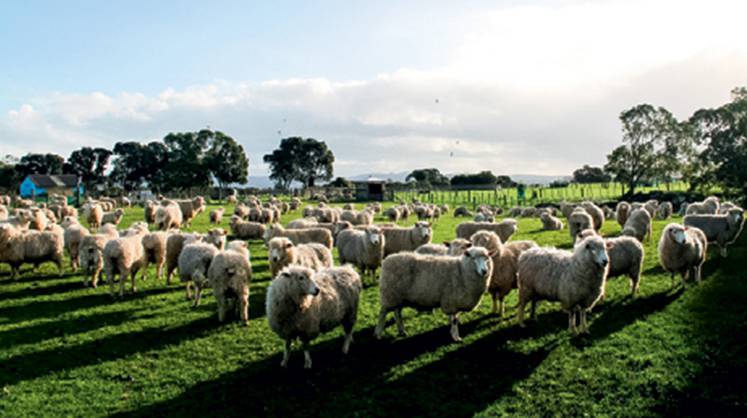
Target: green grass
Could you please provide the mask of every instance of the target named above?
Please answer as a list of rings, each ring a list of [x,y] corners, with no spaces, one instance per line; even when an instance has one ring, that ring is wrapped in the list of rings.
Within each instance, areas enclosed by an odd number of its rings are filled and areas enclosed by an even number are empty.
[[[636,415],[736,415],[744,412],[747,399],[744,376],[747,371],[747,309],[747,278],[742,268],[747,252],[744,238],[731,247],[728,259],[719,259],[712,250],[701,285],[671,288],[670,279],[658,266],[654,241],[646,244],[645,271],[638,298],[629,298],[627,279],[619,278],[610,281],[607,300],[590,315],[590,336],[571,337],[566,329],[566,317],[554,303],[541,303],[537,321],[520,330],[515,321],[516,293],[510,295],[505,320],[489,315],[490,304],[486,296],[478,310],[462,317],[463,344],[451,343],[444,314],[404,311],[408,338],[395,338],[391,327],[383,341],[372,338],[378,306],[378,287],[369,283],[363,293],[355,339],[348,357],[341,356],[342,330],[323,335],[311,346],[315,369],[304,372],[302,352],[294,351],[288,371],[279,367],[283,342],[269,330],[264,314],[264,299],[269,280],[266,252],[259,242],[251,242],[254,275],[250,298],[250,326],[217,323],[216,304],[208,290],[200,307],[191,310],[181,287],[151,279],[139,282],[139,292],[113,302],[106,288],[83,288],[81,277],[68,272],[59,279],[50,264],[33,273],[27,265],[19,279],[10,282],[6,265],[0,271],[0,416],[185,415],[311,416],[433,415],[454,417],[476,415]],[[517,239],[532,239],[543,245],[571,247],[567,231],[541,232],[539,220],[521,219]],[[448,215],[435,225],[435,242],[452,238],[458,221]],[[129,210],[124,224],[141,219],[142,209]],[[208,229],[206,213],[195,221],[194,230]],[[616,223],[606,222],[603,233],[613,235],[620,231]],[[656,222],[654,235],[657,239],[665,222]],[[285,222],[300,215],[293,213],[284,216]]]

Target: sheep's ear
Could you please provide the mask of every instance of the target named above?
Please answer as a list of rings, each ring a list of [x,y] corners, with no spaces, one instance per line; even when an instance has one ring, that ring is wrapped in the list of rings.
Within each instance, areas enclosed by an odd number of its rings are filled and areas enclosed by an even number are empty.
[[[495,250],[488,252],[488,256],[492,258],[493,257],[496,255],[497,251]]]
[[[443,241],[443,245],[444,245],[448,248],[450,248],[451,244],[449,241]]]
[[[608,250],[612,248],[612,243],[608,241],[606,241],[605,244],[606,249],[608,249]]]
[[[289,242],[289,244],[288,242],[285,246],[285,248],[289,248],[293,247],[293,244]]]
[[[471,248],[473,244],[470,242],[468,242],[465,246],[466,250],[467,249]]]

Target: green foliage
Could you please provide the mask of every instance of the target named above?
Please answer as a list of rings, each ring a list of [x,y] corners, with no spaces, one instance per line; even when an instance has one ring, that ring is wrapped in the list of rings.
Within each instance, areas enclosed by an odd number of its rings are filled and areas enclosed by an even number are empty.
[[[578,169],[573,172],[573,182],[585,184],[586,183],[606,183],[611,180],[611,176],[605,172],[601,167],[593,167],[588,165],[584,165],[584,166]]]
[[[22,179],[31,174],[63,174],[64,158],[58,155],[49,153],[47,154],[31,154],[31,153],[22,157],[19,162],[14,166],[18,174],[17,178]]]
[[[112,151],[102,148],[81,147],[81,149],[73,151],[64,166],[65,173],[74,174],[76,173],[88,190],[92,185],[103,183],[105,179],[104,175],[109,163]]]
[[[446,186],[450,184],[449,178],[442,174],[441,174],[439,170],[435,168],[428,168],[426,169],[420,169],[414,170],[404,179],[408,182],[415,181],[418,187],[426,188]]]
[[[495,186],[498,182],[498,178],[490,171],[482,171],[475,174],[460,174],[456,175],[451,178],[451,185],[456,186],[468,186],[472,185],[479,186]]]
[[[248,180],[248,170],[249,162],[242,146],[236,142],[233,138],[219,131],[211,132],[212,139],[210,148],[207,152],[206,159],[207,168],[221,187],[231,183],[246,183]]]
[[[130,142],[120,142],[115,144],[113,152],[116,157],[110,177],[112,181],[120,184],[123,189],[127,191],[135,190],[147,183],[152,188],[157,191],[162,190],[167,183],[168,175],[165,170],[168,162],[168,150],[163,143],[155,141],[147,144],[132,141]]]
[[[270,164],[270,178],[276,181],[277,187],[287,191],[293,181],[299,181],[307,187],[313,187],[317,180],[327,181],[331,179],[333,175],[334,156],[332,152],[323,141],[319,141],[313,138],[290,137],[282,140],[278,148],[271,153],[264,155],[263,162]]]
[[[349,188],[353,187],[353,183],[349,180],[346,179],[342,177],[337,177],[327,185],[331,187],[345,188]]]

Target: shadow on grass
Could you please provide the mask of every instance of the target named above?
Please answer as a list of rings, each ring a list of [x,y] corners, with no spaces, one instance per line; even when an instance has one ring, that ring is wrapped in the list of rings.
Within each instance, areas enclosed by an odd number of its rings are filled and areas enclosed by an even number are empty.
[[[70,370],[90,365],[122,358],[138,353],[156,350],[169,345],[177,344],[186,339],[199,338],[211,330],[220,326],[216,318],[210,317],[187,323],[176,327],[165,329],[159,327],[149,328],[144,330],[119,334],[76,345],[55,348],[13,357],[0,363],[0,386],[10,385],[65,370]]]
[[[76,280],[74,281],[66,281],[46,286],[42,285],[44,283],[38,283],[41,281],[36,281],[27,287],[19,290],[7,292],[3,292],[3,300],[18,299],[37,297],[63,293],[73,291],[82,290],[86,288],[82,282],[82,280]]]

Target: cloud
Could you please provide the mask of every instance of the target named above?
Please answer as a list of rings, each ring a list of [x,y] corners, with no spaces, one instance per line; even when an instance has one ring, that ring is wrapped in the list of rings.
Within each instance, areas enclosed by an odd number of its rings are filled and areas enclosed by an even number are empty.
[[[100,93],[49,93],[0,116],[0,143],[6,153],[55,152],[64,155],[83,145],[112,146],[116,141],[162,139],[168,132],[196,130],[207,126],[227,132],[241,142],[250,155],[252,175],[267,174],[260,158],[275,148],[281,138],[294,135],[324,139],[336,154],[336,175],[351,175],[368,172],[398,172],[420,167],[437,167],[445,172],[468,172],[487,169],[500,173],[567,174],[584,163],[603,164],[606,154],[620,142],[618,112],[642,102],[666,106],[683,119],[698,108],[726,102],[730,88],[746,84],[747,54],[741,42],[746,31],[738,20],[747,6],[734,2],[709,2],[707,6],[692,2],[564,2],[547,6],[522,6],[458,17],[449,28],[460,41],[447,51],[448,65],[430,69],[401,68],[364,80],[331,80],[323,78],[299,78],[253,82],[218,81],[180,89],[166,88],[154,96],[132,91],[111,95]]]

